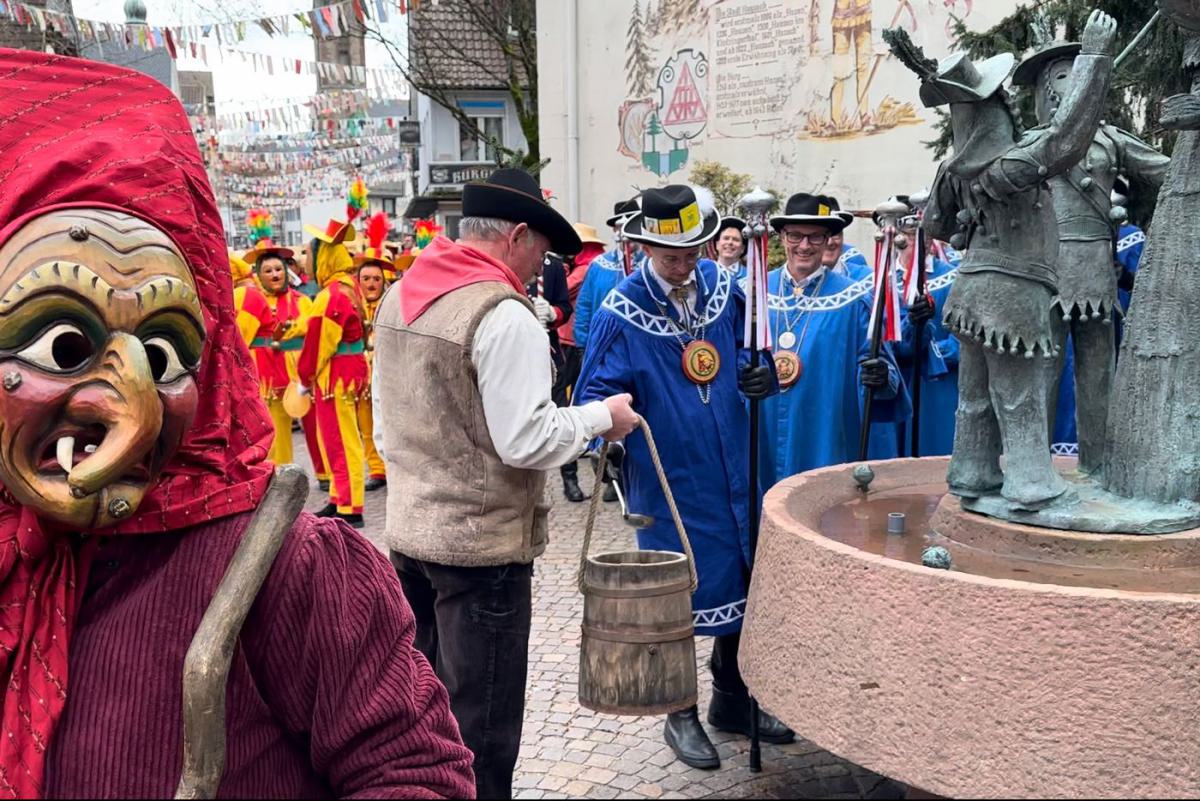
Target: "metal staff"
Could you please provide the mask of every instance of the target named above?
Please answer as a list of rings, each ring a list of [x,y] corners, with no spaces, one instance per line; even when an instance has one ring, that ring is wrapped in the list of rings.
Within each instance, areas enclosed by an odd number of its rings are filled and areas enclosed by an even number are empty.
[[[746,215],[747,226],[743,232],[749,244],[748,251],[747,299],[751,354],[751,367],[759,367],[764,342],[759,339],[759,293],[765,290],[765,246],[768,235],[767,216],[776,199],[769,193],[757,187],[740,200],[739,204]],[[749,534],[750,570],[752,574],[757,549],[760,521],[760,503],[758,483],[758,442],[760,411],[760,399],[751,398],[749,402]],[[757,700],[751,695],[751,728],[749,766],[752,772],[761,772],[761,744],[759,730],[759,708]],[[764,306],[763,313],[768,313]]]
[[[911,387],[912,415],[910,452],[912,457],[920,457],[920,413],[921,401],[922,367],[925,350],[924,337],[927,321],[923,318],[914,325],[915,342],[913,374]],[[927,260],[926,242],[923,230],[923,209],[929,198],[928,190],[923,190],[910,196],[909,201],[916,209],[917,220],[915,236],[915,262],[917,299],[928,302],[926,296]]]
[[[881,348],[886,299],[888,294],[885,282],[891,280],[890,271],[887,267],[892,256],[891,252],[881,252],[880,257],[882,264],[876,264],[876,271],[881,273],[881,279],[875,288],[875,296],[873,300],[874,316],[874,324],[870,333],[870,360],[878,359]],[[882,238],[889,229],[894,233],[900,219],[908,210],[908,206],[893,198],[877,206],[876,211],[880,221],[881,231],[877,236]],[[865,463],[869,449],[871,414],[875,388],[867,387],[865,397],[860,432],[859,461]],[[856,471],[855,479],[865,493],[874,475],[869,466],[864,464],[862,471]]]

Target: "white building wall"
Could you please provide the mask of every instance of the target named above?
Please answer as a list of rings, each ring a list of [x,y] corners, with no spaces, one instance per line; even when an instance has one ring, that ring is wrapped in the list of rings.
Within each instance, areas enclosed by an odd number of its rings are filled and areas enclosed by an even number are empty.
[[[541,183],[554,190],[565,213],[572,185],[579,191],[581,219],[600,228],[615,202],[643,188],[687,181],[691,167],[699,160],[716,160],[784,195],[804,191],[837,195],[845,208],[868,209],[892,194],[909,192],[931,183],[935,169],[932,153],[922,143],[934,139],[936,115],[920,106],[917,77],[889,55],[880,31],[899,23],[930,56],[941,57],[951,52],[951,15],[963,16],[971,29],[986,29],[1014,10],[1018,0],[911,2],[871,0],[870,37],[862,36],[865,96],[857,115],[856,60],[852,39],[848,53],[834,55],[834,7],[852,7],[855,0],[558,0],[538,0],[541,154],[551,159]],[[579,176],[568,176],[568,61],[578,60]],[[650,115],[666,123],[677,92],[682,101],[665,135],[652,136],[647,130]],[[651,8],[640,50],[628,36],[635,5],[640,19]],[[843,75],[843,124],[831,122],[836,74]],[[579,20],[573,42],[567,23],[572,2]],[[859,223],[849,236],[865,242],[869,224]],[[695,90],[690,93],[682,76],[685,64]],[[641,59],[641,77],[628,67]]]

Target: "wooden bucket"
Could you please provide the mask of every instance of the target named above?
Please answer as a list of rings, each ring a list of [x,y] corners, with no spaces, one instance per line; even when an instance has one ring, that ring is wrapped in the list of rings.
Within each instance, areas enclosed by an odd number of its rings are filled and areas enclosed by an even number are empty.
[[[601,491],[593,491],[585,532],[578,582],[584,601],[579,679],[579,704],[597,712],[621,715],[661,715],[689,708],[697,703],[697,676],[691,596],[697,585],[694,559],[647,424],[640,422],[685,553],[663,551],[631,550],[589,555],[590,542]],[[607,458],[607,444],[601,453],[598,475],[603,476]]]

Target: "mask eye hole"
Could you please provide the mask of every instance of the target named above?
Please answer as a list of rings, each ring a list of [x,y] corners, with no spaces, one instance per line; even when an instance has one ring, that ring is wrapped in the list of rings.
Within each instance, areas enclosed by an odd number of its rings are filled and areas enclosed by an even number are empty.
[[[92,343],[76,325],[69,323],[58,323],[46,331],[30,344],[16,354],[20,358],[39,368],[52,372],[61,373],[73,371],[85,365],[95,355],[95,349]]]
[[[151,368],[151,372],[156,382],[164,384],[173,382],[188,372],[178,356],[175,346],[166,337],[156,336],[145,340],[144,345]]]

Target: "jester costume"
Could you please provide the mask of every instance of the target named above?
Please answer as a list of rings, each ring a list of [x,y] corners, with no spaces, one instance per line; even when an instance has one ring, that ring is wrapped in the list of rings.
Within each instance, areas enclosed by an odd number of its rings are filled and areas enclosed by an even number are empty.
[[[374,324],[378,308],[386,284],[396,278],[396,270],[385,249],[385,239],[390,226],[385,212],[380,212],[369,220],[366,227],[368,245],[361,254],[354,258],[359,300],[362,306],[365,335],[365,355],[367,366],[367,379],[357,401],[357,416],[367,464],[367,475],[366,488],[372,490],[382,487],[386,482],[386,471],[385,464],[375,445],[371,386],[374,350]],[[378,273],[377,280],[372,284],[363,277],[363,269],[377,268]]]
[[[255,279],[253,267],[240,256],[229,254],[230,273],[233,283],[233,304],[236,327],[243,342],[249,347],[255,338],[260,336],[269,336],[274,321],[266,299]]]
[[[312,246],[317,278],[322,288],[314,301],[298,364],[299,381],[312,392],[317,418],[318,437],[323,459],[330,474],[330,505],[322,512],[350,518],[360,526],[364,497],[364,447],[358,420],[358,404],[361,394],[367,387],[367,364],[365,356],[365,320],[353,271],[353,261],[343,242],[354,233],[351,224],[332,221],[325,231],[316,231]]]
[[[0,393],[0,482],[0,679],[5,687],[0,718],[0,791],[13,798],[172,797],[180,779],[184,737],[184,655],[273,476],[265,457],[272,430],[255,392],[251,362],[235,321],[232,287],[222,262],[221,222],[191,126],[177,98],[149,76],[102,63],[34,52],[0,49],[6,91],[0,95],[0,253],[0,364],[9,379]],[[223,763],[212,797],[462,797],[471,792],[470,755],[461,745],[444,690],[412,646],[413,617],[394,578],[374,547],[343,525],[302,513],[290,528],[237,639],[225,689]],[[58,437],[57,460],[43,460],[44,443]]]

